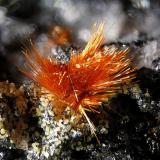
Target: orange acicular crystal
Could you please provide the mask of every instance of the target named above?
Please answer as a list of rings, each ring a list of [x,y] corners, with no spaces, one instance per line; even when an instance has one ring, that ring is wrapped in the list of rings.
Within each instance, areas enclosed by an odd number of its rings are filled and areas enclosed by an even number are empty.
[[[101,48],[104,41],[103,30],[103,23],[98,28],[96,32],[94,32],[82,53],[74,54],[71,53],[70,61],[65,63],[59,62],[49,56],[45,58],[35,46],[34,46],[31,54],[25,52],[26,62],[29,67],[29,70],[23,71],[25,74],[43,87],[50,93],[53,95],[53,102],[55,98],[55,103],[54,108],[59,107],[62,111],[68,106],[74,111],[78,111],[84,115],[89,123],[92,132],[94,133],[94,127],[86,115],[85,110],[95,111],[99,105],[103,102],[108,100],[108,98],[114,95],[120,89],[120,85],[128,82],[135,78],[135,69],[130,68],[130,60],[126,58],[127,50],[106,50]]]

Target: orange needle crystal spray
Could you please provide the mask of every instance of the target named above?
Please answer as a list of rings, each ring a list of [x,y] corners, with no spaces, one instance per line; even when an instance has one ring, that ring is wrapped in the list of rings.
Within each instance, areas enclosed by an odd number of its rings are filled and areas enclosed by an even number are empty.
[[[129,50],[108,49],[104,49],[101,47],[104,42],[103,30],[104,26],[103,24],[100,24],[96,31],[92,35],[83,51],[79,51],[77,54],[71,54],[69,62],[62,63],[58,61],[52,57],[50,55],[46,57],[42,55],[39,49],[35,46],[34,44],[30,54],[29,50],[25,52],[25,57],[26,63],[29,69],[21,70],[25,75],[32,79],[44,88],[49,93],[53,96],[53,103],[54,101],[53,109],[60,111],[59,114],[63,113],[67,106],[71,108],[72,111],[76,112],[76,114],[82,114],[87,121],[90,127],[91,133],[95,135],[98,141],[95,131],[96,131],[95,127],[87,115],[85,111],[91,111],[96,112],[96,110],[104,101],[108,101],[109,98],[117,93],[121,88],[120,86],[124,83],[128,83],[135,78],[135,69],[130,67],[131,62],[126,56]]]

